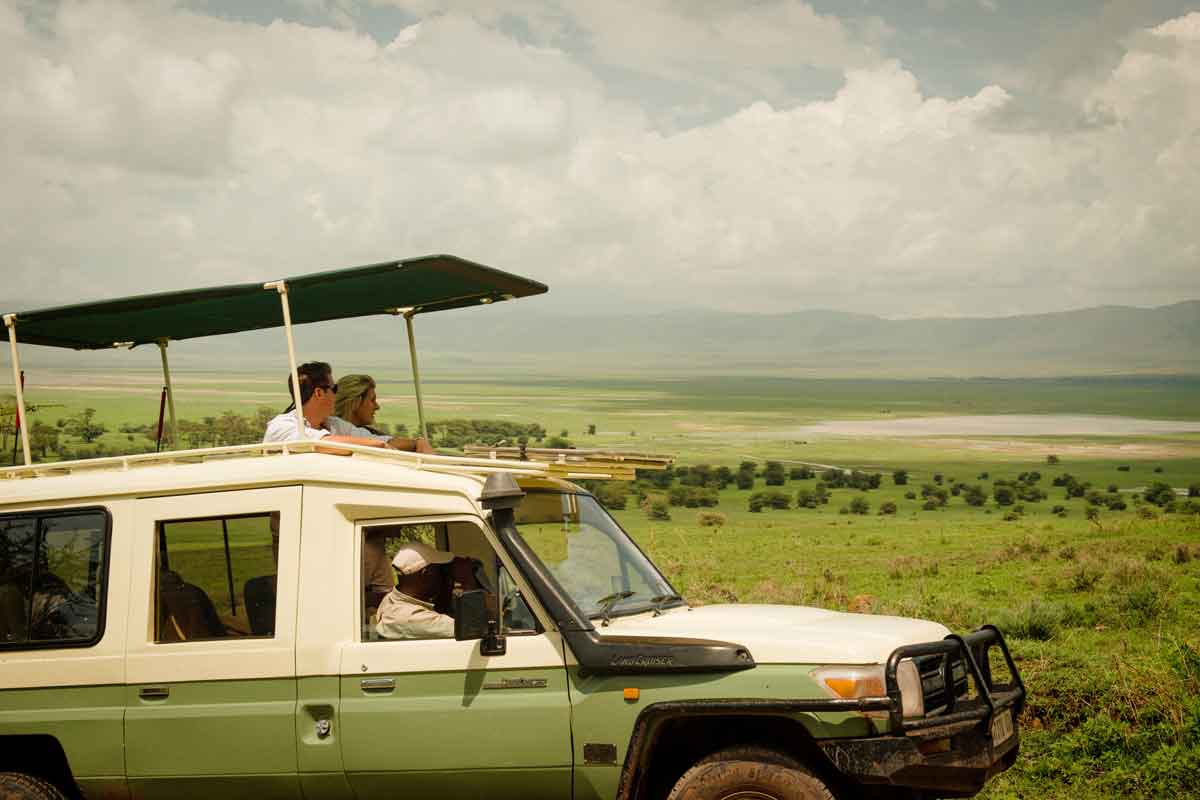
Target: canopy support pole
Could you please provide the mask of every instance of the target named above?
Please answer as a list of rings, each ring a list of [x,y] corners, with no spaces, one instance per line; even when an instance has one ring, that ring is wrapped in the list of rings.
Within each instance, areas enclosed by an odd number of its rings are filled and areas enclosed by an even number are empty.
[[[8,331],[16,396],[17,410],[19,414],[21,439],[25,465],[32,464],[28,432],[29,428],[29,421],[26,414],[21,377],[16,335],[16,314],[6,314],[3,318]]]
[[[172,449],[178,449],[179,443],[177,420],[174,399],[167,354],[168,338],[159,338],[157,342],[160,352],[169,413]]]
[[[264,289],[275,289],[280,296],[282,312],[287,343],[290,369],[294,409],[298,427],[298,434],[301,438],[305,438],[306,425],[302,409],[300,388],[291,319],[287,285],[285,281],[277,281],[264,283]]]
[[[416,309],[402,309],[402,312],[406,325],[412,369],[416,402],[418,414],[419,435],[428,441],[428,435],[423,407],[418,361],[416,352],[412,317]]]

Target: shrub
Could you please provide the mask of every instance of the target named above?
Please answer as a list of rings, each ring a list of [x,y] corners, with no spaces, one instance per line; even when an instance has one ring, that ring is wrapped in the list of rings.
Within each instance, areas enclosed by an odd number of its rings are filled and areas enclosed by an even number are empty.
[[[796,508],[816,508],[821,502],[813,491],[808,489],[800,489],[797,494],[796,503]]]
[[[790,496],[784,492],[776,490],[770,490],[770,491],[758,492],[751,496],[749,500],[749,511],[758,513],[767,508],[778,509],[786,509],[790,508],[791,500]]]
[[[966,503],[971,506],[976,507],[982,506],[986,503],[987,497],[986,493],[980,485],[973,485],[965,488],[963,493]]]
[[[1177,546],[1173,555],[1173,561],[1177,564],[1184,564],[1189,563],[1192,559],[1192,555],[1190,547],[1184,544],[1181,544]]]
[[[736,486],[740,490],[748,490],[754,487],[755,480],[753,472],[743,471],[738,472],[735,477]]]
[[[989,473],[985,471],[977,475],[977,480],[985,481],[989,479]]]
[[[1110,571],[1111,580],[1114,586],[1129,588],[1144,583],[1153,583],[1160,574],[1160,569],[1148,566],[1145,562],[1130,558],[1123,558],[1115,561],[1112,565]]]
[[[1100,514],[1099,509],[1094,506],[1090,506],[1086,509],[1085,516],[1089,522],[1095,522],[1099,520]]]
[[[1054,505],[1051,510],[1051,513],[1056,514],[1065,514],[1066,510],[1065,506],[1061,505]]]
[[[1143,497],[1148,502],[1161,507],[1166,505],[1175,499],[1175,495],[1174,491],[1170,485],[1162,482],[1154,482],[1145,491]]]
[[[926,500],[922,507],[923,510],[928,511],[936,510],[941,507],[938,503],[931,499],[930,500]]]
[[[942,485],[944,481],[944,477],[942,473],[935,473],[933,476],[934,483],[938,485]]]
[[[785,484],[786,480],[786,474],[782,463],[775,461],[767,461],[764,473],[765,482],[767,486],[781,486]]]
[[[1122,472],[1130,472],[1130,465],[1118,465],[1116,469]]]
[[[897,513],[897,506],[895,502],[891,501],[886,501],[880,505],[879,515],[893,515]]]
[[[671,519],[670,512],[670,507],[666,498],[660,495],[648,496],[643,502],[642,507],[648,519],[653,520],[668,521]]]
[[[1187,496],[1190,498],[1195,498],[1200,497],[1200,482],[1194,482],[1188,485],[1188,489]]]
[[[791,500],[789,495],[785,492],[775,490],[766,492],[768,502],[773,509],[788,509],[791,505]]]
[[[707,507],[714,507],[719,504],[719,496],[716,489],[692,486],[679,486],[671,488],[668,492],[668,501],[671,506],[682,506],[690,508]]]
[[[1161,473],[1164,471],[1162,466],[1157,466],[1152,470],[1156,473]]]
[[[1060,463],[1059,456],[1052,454],[1046,456],[1046,463],[1051,465],[1055,465]]]
[[[948,494],[945,489],[936,486],[932,484],[924,484],[922,487],[921,495],[926,499],[935,503],[940,506],[946,505],[948,498]]]
[[[789,476],[791,480],[812,480],[815,476],[815,472],[810,468],[806,466],[799,467],[793,467],[790,471]]]
[[[1059,558],[1066,561],[1073,561],[1076,557],[1076,551],[1074,547],[1068,545],[1060,549],[1058,553]]]
[[[892,475],[894,484],[898,486],[905,485],[908,483],[909,472],[905,469],[894,470]]]
[[[1013,504],[1015,499],[1015,493],[1012,487],[998,484],[994,486],[993,495],[995,501],[998,506],[1009,506]]]
[[[881,484],[882,478],[881,473],[867,473],[857,470],[846,472],[842,470],[830,469],[821,474],[822,481],[832,488],[854,488],[863,491],[878,489]]]
[[[1119,492],[1119,486],[1116,484],[1109,484],[1106,489],[1107,492],[1111,494],[1115,494]]]
[[[734,482],[735,478],[734,472],[728,466],[718,466],[714,472],[714,479],[718,488],[722,489]]]
[[[864,515],[869,512],[870,504],[866,499],[860,496],[858,496],[851,499],[849,506],[850,512],[855,514]]]
[[[909,490],[904,495],[906,499],[911,500],[915,500],[917,496],[914,491]]]
[[[598,485],[595,490],[595,495],[606,508],[613,510],[622,510],[626,508],[628,495],[625,486],[617,482],[603,482]]]
[[[1117,604],[1119,609],[1130,615],[1135,623],[1143,624],[1150,621],[1159,615],[1165,608],[1165,600],[1155,585],[1148,581],[1136,585],[1123,595],[1118,598]]]
[[[1074,592],[1088,592],[1093,590],[1103,575],[1102,571],[1091,563],[1081,563],[1070,573],[1070,581],[1071,587]]]
[[[727,519],[725,515],[719,512],[707,512],[700,512],[697,519],[698,523],[701,527],[721,527],[726,523]]]
[[[1000,628],[1009,637],[1038,641],[1048,641],[1056,635],[1062,620],[1062,613],[1058,607],[1035,600],[1019,609],[1001,615]]]

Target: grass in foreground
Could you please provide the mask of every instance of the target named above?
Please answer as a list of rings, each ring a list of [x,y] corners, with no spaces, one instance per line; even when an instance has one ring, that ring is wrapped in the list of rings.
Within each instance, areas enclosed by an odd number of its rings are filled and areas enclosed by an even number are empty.
[[[836,510],[858,491],[840,490],[823,508],[753,513],[744,510],[748,492],[722,492],[723,527],[701,527],[697,519],[705,510],[671,508],[671,521],[650,521],[635,507],[615,514],[691,602],[795,603],[836,609],[934,619],[962,632],[990,622],[1004,630],[1030,692],[1029,705],[1022,719],[1023,751],[1016,767],[987,786],[984,798],[1157,798],[1190,797],[1200,785],[1200,586],[1200,517],[1159,514],[1145,520],[1135,510],[1103,514],[1095,523],[1085,520],[1079,500],[1064,519],[1046,512],[1058,497],[1008,523],[998,514],[956,506],[935,513],[910,510],[894,516],[841,515]],[[883,492],[868,494],[876,508]]]

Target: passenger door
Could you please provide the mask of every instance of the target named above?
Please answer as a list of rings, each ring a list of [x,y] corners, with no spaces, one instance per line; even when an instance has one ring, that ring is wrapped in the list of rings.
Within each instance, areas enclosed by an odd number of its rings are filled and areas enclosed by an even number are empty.
[[[127,774],[134,797],[212,797],[214,793],[261,798],[297,798],[295,635],[301,488],[285,487],[137,500],[132,586],[138,587],[129,608],[125,733]]]
[[[478,520],[462,519],[432,520],[399,526],[388,539],[387,562],[403,539],[434,536],[434,546],[481,559],[490,584],[513,589],[510,621],[524,624],[526,631],[508,631],[506,655],[482,657],[478,641],[459,642],[451,639],[383,640],[376,637],[370,620],[360,616],[356,641],[343,647],[341,661],[341,720],[343,757],[348,779],[358,797],[404,796],[538,800],[570,798],[572,758],[569,707],[562,641],[557,633],[544,631],[518,593],[520,586],[497,560]],[[366,576],[373,572],[362,558],[364,540],[378,534],[379,524],[358,526],[356,558]],[[359,599],[360,614],[367,601]]]

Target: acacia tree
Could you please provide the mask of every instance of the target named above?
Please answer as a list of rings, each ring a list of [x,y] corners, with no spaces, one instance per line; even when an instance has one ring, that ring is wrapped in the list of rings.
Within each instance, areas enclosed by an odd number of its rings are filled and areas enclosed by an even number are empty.
[[[106,426],[93,420],[97,410],[93,408],[85,408],[80,412],[68,418],[63,427],[65,432],[80,439],[86,443],[91,443],[107,432]]]

